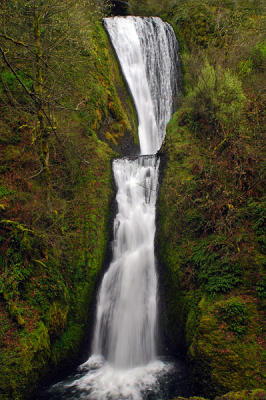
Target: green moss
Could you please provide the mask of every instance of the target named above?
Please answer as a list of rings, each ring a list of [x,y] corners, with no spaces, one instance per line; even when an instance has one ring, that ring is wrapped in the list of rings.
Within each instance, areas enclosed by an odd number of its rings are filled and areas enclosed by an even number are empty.
[[[1,160],[7,167],[4,173],[13,173],[12,177],[4,174],[1,181],[0,194],[5,216],[0,225],[0,274],[0,309],[1,313],[0,342],[0,398],[19,400],[31,395],[42,376],[54,374],[57,369],[73,363],[78,357],[89,324],[90,308],[95,291],[95,286],[103,264],[110,232],[110,205],[114,194],[111,161],[117,154],[112,149],[120,151],[124,141],[131,146],[136,142],[137,128],[136,112],[108,38],[101,24],[97,22],[93,27],[90,39],[90,53],[81,55],[82,60],[73,77],[67,65],[62,65],[66,70],[66,79],[75,79],[77,90],[71,99],[66,96],[64,105],[72,109],[73,101],[80,105],[76,111],[56,113],[58,128],[64,135],[63,142],[52,139],[50,159],[51,185],[49,204],[47,204],[41,175],[33,179],[24,179],[33,175],[32,171],[38,168],[34,145],[29,145],[30,116],[24,116],[24,121],[13,121],[13,117],[7,113],[4,128],[8,127],[9,137],[20,128],[20,139],[10,145],[9,140],[0,142],[8,151],[1,153]],[[112,145],[106,136],[109,131]],[[23,163],[19,158],[23,150]],[[23,167],[23,177],[19,176]]]
[[[72,362],[75,358],[79,352],[80,348],[80,344],[84,336],[84,325],[73,324],[69,323],[65,331],[60,337],[57,341],[55,341],[52,347],[51,361],[54,365],[54,366],[58,367],[58,365],[62,363],[62,360],[68,364]]]
[[[220,397],[216,397],[215,400],[262,400],[266,398],[266,394],[265,390],[261,389],[257,389],[253,390],[247,390],[239,392],[232,392],[228,393],[225,395]],[[193,396],[193,397],[186,398],[180,397],[175,398],[172,400],[208,400],[202,397]]]
[[[219,397],[218,397],[214,400],[262,400],[266,398],[266,391],[262,389],[258,389],[254,390],[246,390],[239,392],[231,392],[223,396]]]
[[[61,303],[55,302],[53,303],[52,303],[48,312],[47,319],[47,323],[49,334],[52,340],[61,336],[63,333],[65,329],[69,307]]]
[[[163,148],[163,153],[166,163],[159,195],[158,209],[159,215],[159,257],[164,266],[162,270],[162,279],[166,289],[166,314],[168,345],[177,353],[186,346],[190,363],[194,391],[208,397],[245,388],[257,388],[263,380],[261,315],[257,300],[257,282],[251,277],[262,269],[262,264],[258,261],[262,255],[262,242],[255,242],[261,235],[260,226],[262,215],[259,210],[262,205],[261,200],[246,211],[246,203],[236,208],[230,205],[235,201],[223,197],[221,186],[228,192],[233,191],[225,175],[217,180],[219,158],[212,159],[209,150],[205,150],[202,141],[192,135],[187,128],[179,125],[180,109],[168,125],[167,135]],[[248,216],[250,227],[243,236],[243,221],[237,214]],[[222,222],[226,217],[232,229],[228,231]],[[247,251],[250,242],[256,243],[256,249]],[[216,215],[221,203],[225,213]]]
[[[0,188],[0,199],[7,197],[8,195],[12,194],[12,190],[11,190],[7,188],[3,185],[1,185]]]
[[[43,374],[50,356],[50,341],[47,329],[44,324],[40,322],[36,329],[31,332],[27,331],[24,331],[15,349],[11,351],[5,351],[1,353],[2,361],[2,371],[0,378],[1,395],[10,399],[20,400],[24,398],[24,391],[27,391],[29,382],[31,382],[34,388],[41,372]]]
[[[241,298],[235,298],[231,297],[230,299],[220,306],[219,311],[219,319],[227,324],[229,331],[231,331],[238,336],[242,336],[246,332],[247,326],[248,317],[246,307]]]
[[[167,135],[162,150],[164,168],[158,202],[159,224],[158,228],[159,258],[162,264],[162,278],[166,291],[166,316],[168,344],[175,353],[186,347],[192,373],[193,391],[211,398],[232,391],[259,387],[263,381],[262,357],[263,351],[262,314],[265,304],[265,241],[264,226],[265,202],[263,186],[263,137],[264,123],[260,118],[263,108],[261,93],[265,42],[261,33],[263,22],[263,6],[259,3],[242,2],[195,1],[179,0],[161,10],[159,2],[154,1],[153,5],[164,18],[173,25],[180,43],[184,85],[184,96],[181,106],[168,124]],[[129,0],[130,7],[138,7],[137,2]],[[145,13],[152,9],[147,0]]]
[[[194,396],[192,397],[187,398],[179,397],[172,399],[174,400],[208,400],[202,397]]]
[[[90,154],[90,164],[86,168],[81,165],[79,159],[71,159],[80,174],[71,189],[72,200],[64,204],[64,208],[58,211],[44,209],[37,220],[46,221],[53,228],[46,233],[47,226],[36,225],[34,229],[29,229],[26,225],[10,220],[3,220],[1,226],[1,246],[8,246],[8,258],[4,257],[1,284],[0,288],[8,314],[4,314],[4,324],[8,342],[4,342],[4,349],[1,353],[3,359],[1,375],[6,377],[0,383],[2,394],[8,393],[10,399],[22,398],[27,391],[33,391],[42,375],[57,368],[63,363],[71,363],[78,356],[88,323],[89,309],[94,293],[95,282],[102,266],[108,239],[109,209],[112,193],[111,158],[114,154],[107,145],[95,138],[91,138],[87,144],[83,145]],[[63,193],[57,192],[53,200],[55,208],[62,201],[59,196]]]
[[[90,83],[88,87],[88,91],[86,103],[89,105],[88,124],[90,131],[96,131],[99,138],[107,142],[114,150],[119,151],[121,146],[125,140],[138,144],[137,123],[137,117],[134,105],[120,70],[117,59],[106,32],[101,24],[96,24],[93,34],[93,41],[94,45],[92,49],[93,53],[91,68],[94,70],[94,74],[90,76]],[[95,69],[95,60],[98,60],[97,66]],[[105,122],[108,117],[108,123]]]
[[[236,391],[243,387],[258,387],[263,379],[262,360],[260,350],[260,343],[255,339],[261,333],[257,324],[258,312],[254,303],[250,300],[245,302],[245,307],[239,298],[231,298],[228,300],[217,300],[214,304],[208,301],[200,305],[201,317],[196,335],[189,350],[193,367],[195,380],[202,375],[201,369],[205,366],[206,380],[204,387],[197,381],[204,393],[225,393],[229,388]],[[229,308],[230,310],[231,320],[227,320]],[[200,359],[203,365],[198,365]]]

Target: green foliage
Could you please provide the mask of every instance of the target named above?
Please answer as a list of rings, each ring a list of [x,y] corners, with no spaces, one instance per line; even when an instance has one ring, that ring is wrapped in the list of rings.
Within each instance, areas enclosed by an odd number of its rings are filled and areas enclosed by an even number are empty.
[[[264,400],[266,394],[265,390],[261,389],[257,389],[253,390],[244,390],[240,392],[231,392],[226,394],[222,396],[215,397],[215,400]],[[194,396],[192,397],[187,398],[181,397],[177,397],[172,400],[208,400],[202,397]]]
[[[215,399],[216,400],[261,400],[265,399],[266,394],[265,390],[261,389],[257,389],[253,390],[245,390],[238,392],[231,392],[224,395],[220,397],[220,396]]]
[[[261,342],[260,320],[256,300],[258,279],[261,279],[263,256],[260,252],[261,248],[257,238],[262,235],[264,207],[261,197],[247,201],[241,197],[241,203],[237,203],[239,193],[227,172],[227,154],[226,147],[218,152],[215,136],[206,141],[195,135],[185,126],[180,126],[180,108],[169,124],[163,150],[167,160],[159,197],[159,256],[164,265],[162,274],[167,291],[166,298],[169,335],[168,342],[177,353],[179,347],[188,346],[195,387],[207,396],[222,393],[232,389],[238,390],[244,387],[256,387],[260,384],[262,369],[261,358],[256,351],[262,351]],[[249,354],[253,354],[252,359],[253,369],[257,371],[252,378],[247,372],[251,367]],[[246,300],[245,291],[252,294]],[[186,337],[186,344],[182,339],[182,331]],[[237,372],[231,377],[232,369]],[[259,338],[254,341],[254,333]],[[214,156],[212,152],[215,146]]]
[[[230,261],[232,248],[228,247],[224,239],[225,238],[211,238],[207,241],[203,241],[200,245],[194,247],[192,254],[189,260],[195,265],[196,275],[198,277],[199,283],[212,297],[218,293],[224,293],[228,292],[241,283],[241,267],[239,263]]]
[[[195,393],[201,393],[212,398],[233,390],[225,399],[252,399],[255,392],[236,392],[243,389],[260,387],[263,381],[263,370],[262,355],[263,349],[261,309],[265,292],[263,265],[265,261],[265,202],[263,198],[263,161],[264,123],[262,117],[264,108],[263,81],[263,70],[265,63],[265,40],[262,33],[265,22],[262,2],[245,0],[233,1],[199,1],[180,0],[172,2],[161,14],[174,28],[180,42],[184,82],[184,96],[181,106],[170,121],[162,151],[165,168],[160,189],[158,210],[159,218],[158,236],[159,248],[159,259],[163,263],[162,274],[166,290],[166,312],[168,327],[168,343],[175,352],[187,346]],[[186,337],[186,344],[182,339],[182,331]]]
[[[239,62],[238,71],[239,69],[239,74],[241,78],[245,78],[252,73],[253,64],[251,59],[249,59],[244,61],[244,60]]]
[[[45,193],[45,183],[40,172],[38,127],[31,98],[21,92],[21,87],[8,70],[0,65],[2,87],[1,96],[2,117],[0,127],[0,147],[1,175],[0,197],[3,202],[0,206],[5,215],[0,224],[0,353],[1,363],[0,394],[10,399],[20,399],[31,394],[44,374],[54,374],[55,370],[75,361],[78,356],[89,323],[90,309],[95,291],[95,285],[102,267],[109,238],[110,203],[113,195],[111,159],[118,155],[110,147],[119,151],[123,144],[136,142],[137,130],[136,112],[122,76],[115,55],[101,21],[106,2],[94,2],[89,0],[74,2],[66,0],[39,3],[38,11],[47,6],[41,29],[43,78],[43,104],[48,104],[57,133],[51,135],[51,150],[49,160],[51,175],[51,185],[48,202]],[[1,27],[7,35],[25,44],[19,45],[1,38],[8,59],[28,89],[34,90],[35,80],[35,48],[32,42],[32,2],[11,2],[4,1],[0,11]]]
[[[244,104],[246,99],[240,82],[236,76],[234,76],[230,70],[224,70],[219,66],[216,70],[207,60],[202,68],[196,84],[189,92],[180,111],[180,124],[186,124],[195,131],[214,135],[217,130],[222,134],[230,128],[233,130],[238,128],[243,111]]]
[[[200,234],[204,229],[206,225],[206,220],[203,213],[199,210],[195,208],[189,208],[191,209],[187,210],[185,214],[186,228],[190,234]]]
[[[73,358],[75,358],[79,351],[80,344],[84,336],[84,326],[70,322],[68,325],[66,330],[60,336],[60,338],[53,343],[53,347],[51,357],[51,361],[54,366],[57,366],[64,360],[66,366],[69,361],[70,363]]]
[[[235,287],[239,286],[241,280],[238,275],[239,273],[239,267],[235,268],[235,266],[231,267],[226,264],[224,265],[222,264],[223,269],[222,273],[216,268],[211,268],[208,270],[199,273],[199,282],[203,284],[204,288],[208,291],[210,295],[214,296],[218,293],[226,293],[231,291]],[[234,272],[231,272],[232,268]],[[236,273],[234,270],[236,268]]]
[[[202,397],[194,396],[192,397],[190,397],[186,399],[187,398],[182,397],[178,397],[173,399],[174,400],[208,400]]]
[[[20,342],[21,346],[19,351],[10,351],[10,349],[3,349],[1,355],[2,364],[0,369],[4,372],[0,374],[0,384],[1,390],[0,395],[7,396],[8,399],[20,400],[24,397],[23,392],[29,393],[28,385],[28,381],[32,382],[33,386],[41,371],[43,371],[46,365],[50,355],[50,342],[47,330],[44,324],[41,321],[36,328],[31,332],[29,332],[22,337]],[[13,370],[17,371],[15,376],[9,372]],[[31,367],[35,364],[35,368]],[[19,378],[19,386],[17,381]]]
[[[237,217],[242,221],[246,219],[250,220],[252,228],[255,234],[255,239],[257,243],[260,247],[263,254],[266,254],[265,231],[265,199],[263,198],[259,201],[252,199],[249,200],[246,207],[240,211]]]
[[[63,282],[61,274],[56,267],[55,263],[51,263],[45,264],[34,257],[40,258],[40,251],[44,251],[44,245],[41,238],[26,227],[16,222],[3,220],[1,223],[3,227],[11,228],[9,235],[9,247],[7,251],[7,257],[3,261],[3,272],[0,287],[0,291],[7,303],[12,315],[17,307],[14,302],[18,304],[21,297],[32,307],[37,307],[40,311],[43,316],[49,308],[51,302],[56,299],[60,299],[65,302],[67,295],[67,290]],[[36,271],[36,265],[39,265],[44,271]]]
[[[262,70],[265,68],[266,50],[266,42],[264,41],[260,41],[262,42],[257,43],[253,49],[252,48],[251,59],[252,63],[255,69],[264,71]]]
[[[215,20],[213,14],[208,6],[206,2],[196,1],[188,5],[186,1],[179,2],[175,2],[172,8],[169,12],[170,19],[173,25],[177,28],[180,33],[182,47],[187,46],[191,47],[192,43],[197,46],[200,46],[204,48],[208,47],[210,41],[213,37],[215,33]]]
[[[264,277],[262,281],[258,283],[256,289],[257,289],[257,293],[258,297],[262,300],[265,300],[266,298],[266,278]]]
[[[0,199],[4,198],[8,196],[13,193],[13,191],[9,189],[7,189],[4,185],[0,185]]]
[[[13,91],[15,91],[19,89],[22,90],[21,85],[18,81],[14,74],[9,70],[3,70],[1,74],[1,78],[4,84],[8,85],[9,89]],[[26,75],[23,71],[19,71],[17,74],[19,78],[22,82],[27,88],[29,90],[31,89],[33,81],[30,77],[26,76]]]
[[[240,337],[246,332],[248,320],[247,311],[244,303],[240,299],[231,297],[224,305],[219,306],[219,317],[222,321],[226,322],[230,330],[236,335]]]
[[[238,73],[240,77],[244,80],[247,79],[252,73],[253,75],[256,73],[263,72],[265,67],[266,50],[266,46],[265,41],[260,41],[262,42],[258,42],[255,46],[250,49],[249,50],[248,58],[240,60],[238,64]]]
[[[128,0],[128,9],[130,14],[144,16],[153,16],[162,15],[169,7],[173,1],[171,0],[142,0],[141,2],[137,0]]]

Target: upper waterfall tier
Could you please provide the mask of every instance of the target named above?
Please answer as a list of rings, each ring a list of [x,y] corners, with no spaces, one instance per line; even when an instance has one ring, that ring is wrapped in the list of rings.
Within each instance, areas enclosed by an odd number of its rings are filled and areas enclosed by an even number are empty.
[[[156,202],[160,159],[156,154],[164,140],[166,125],[173,113],[174,99],[177,93],[178,71],[178,45],[172,28],[158,18],[123,17],[105,18],[105,25],[117,54],[121,67],[135,103],[139,120],[139,134],[141,155],[129,159],[121,158],[113,161],[113,170],[117,191],[116,199],[117,205],[117,213],[113,224],[112,260],[102,280],[97,299],[96,320],[92,346],[92,355],[80,368],[81,376],[73,382],[64,386],[69,387],[76,399],[107,400],[142,400],[150,398],[161,400],[165,398],[162,378],[167,375],[171,368],[170,364],[158,360],[157,344],[158,296],[158,283],[154,245],[156,226]]]
[[[105,18],[104,23],[118,57],[124,75],[132,94],[138,114],[139,122],[139,132],[140,148],[141,154],[155,154],[160,148],[165,135],[166,126],[171,117],[173,111],[174,101],[177,94],[178,70],[178,43],[173,30],[169,24],[165,23],[159,18],[155,17],[143,18],[142,17],[123,17]]]

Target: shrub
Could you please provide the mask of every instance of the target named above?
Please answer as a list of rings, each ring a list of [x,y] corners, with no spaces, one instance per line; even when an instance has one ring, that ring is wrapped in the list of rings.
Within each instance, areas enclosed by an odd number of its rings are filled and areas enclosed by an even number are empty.
[[[216,131],[225,135],[225,132],[231,131],[239,126],[241,120],[243,108],[246,100],[240,81],[229,69],[224,70],[222,67],[215,68],[206,60],[200,72],[198,80],[194,88],[191,89],[184,101],[184,106],[180,109],[181,122],[189,123],[190,127],[194,130],[198,130],[202,132],[212,133]]]
[[[261,41],[263,42],[260,42],[254,47],[252,51],[251,58],[254,68],[258,70],[263,70],[264,65],[265,67],[266,49],[266,43],[265,41]]]
[[[252,229],[255,235],[254,239],[257,243],[264,254],[266,253],[265,230],[265,212],[266,206],[265,199],[261,199],[259,202],[253,199],[250,199],[247,204],[247,206],[238,212],[237,218],[241,221],[249,220],[251,224]]]
[[[3,185],[0,185],[0,199],[3,198],[4,198],[13,193],[13,191],[7,188]]]
[[[257,295],[261,300],[265,300],[266,298],[266,278],[263,279],[263,280],[259,282],[256,288],[257,290]]]
[[[178,35],[181,39],[181,45],[183,48],[184,42],[190,50],[195,46],[204,48],[208,47],[210,41],[213,37],[215,32],[215,21],[213,13],[210,10],[207,4],[198,0],[189,3],[182,1],[174,2],[176,3],[169,12],[172,24],[178,28]]]
[[[211,297],[221,293],[226,293],[238,286],[241,282],[242,269],[239,263],[230,259],[232,255],[232,247],[226,245],[222,238],[217,237],[212,239],[212,244],[216,243],[210,247],[210,242],[203,240],[199,245],[195,246],[190,257],[190,263],[194,266],[199,285],[207,291]]]

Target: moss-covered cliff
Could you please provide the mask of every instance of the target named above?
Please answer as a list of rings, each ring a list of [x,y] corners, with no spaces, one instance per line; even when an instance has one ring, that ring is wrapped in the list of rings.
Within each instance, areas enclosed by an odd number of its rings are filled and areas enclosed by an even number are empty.
[[[223,154],[205,152],[202,141],[196,138],[183,127],[177,129],[178,113],[169,125],[165,148],[169,157],[160,192],[159,209],[160,222],[159,241],[159,254],[164,267],[163,277],[166,290],[168,337],[172,348],[176,351],[183,347],[188,350],[195,390],[208,395],[221,394],[231,390],[259,387],[264,381],[262,362],[264,341],[262,325],[263,309],[263,252],[261,240],[261,223],[263,204],[259,198],[242,200],[231,180],[222,180],[221,163],[226,162]]]
[[[1,5],[0,48],[1,52],[0,75],[0,175],[0,400],[17,400],[30,397],[41,378],[75,363],[89,323],[89,311],[109,238],[110,204],[114,195],[110,160],[119,153],[129,152],[136,142],[136,115],[112,49],[100,21],[103,14],[98,9],[104,2],[77,1],[59,0],[41,2],[39,20],[34,13],[31,0],[12,2],[4,0]],[[263,196],[263,76],[265,57],[265,42],[262,36],[263,21],[262,4],[258,1],[140,1],[129,0],[131,9],[146,13],[159,11],[160,15],[173,24],[181,45],[184,77],[184,97],[182,105],[170,123],[162,154],[164,167],[158,207],[158,248],[166,297],[166,336],[172,353],[186,353],[191,367],[194,392],[218,400],[255,400],[266,398],[263,390],[250,390],[264,385],[262,362],[264,344],[262,322],[265,303],[265,280],[264,276],[265,246],[263,231],[265,200]],[[44,143],[46,139],[49,146],[49,174],[44,175]],[[43,112],[48,112],[46,127],[41,127]]]
[[[115,56],[101,22],[93,19],[88,39],[90,52],[80,51],[72,71],[67,63],[61,62],[61,72],[74,81],[74,91],[64,93],[64,107],[54,110],[57,135],[50,138],[50,156],[49,165],[51,176],[49,195],[47,199],[47,181],[39,171],[39,146],[33,114],[11,104],[8,96],[23,102],[21,90],[15,78],[5,65],[1,66],[1,76],[4,83],[0,92],[0,102],[3,112],[0,128],[1,173],[0,182],[0,249],[1,253],[0,262],[0,400],[22,399],[30,397],[41,377],[54,374],[61,364],[65,368],[73,364],[79,355],[89,321],[89,310],[95,290],[95,285],[103,264],[110,235],[110,224],[111,202],[114,195],[111,167],[111,160],[118,152],[129,151],[137,140],[137,122],[134,107],[120,72]],[[74,101],[79,106],[71,110]]]
[[[266,394],[265,390],[261,389],[258,389],[254,390],[250,390],[252,391],[247,390],[239,392],[230,392],[223,396],[216,397],[215,400],[262,400],[266,398]],[[201,397],[195,396],[194,396],[187,399],[186,399],[182,397],[178,397],[172,400],[208,400]]]
[[[265,253],[264,230],[265,199],[263,189],[263,93],[261,88],[265,48],[260,29],[263,20],[260,5],[252,7],[244,1],[236,7],[230,2],[193,2],[183,1],[174,6],[165,17],[173,23],[181,42],[184,79],[184,95],[181,106],[169,124],[162,154],[164,167],[158,205],[159,241],[159,257],[162,264],[162,276],[166,298],[166,326],[168,345],[175,353],[186,352],[189,361],[194,392],[211,398],[232,391],[264,387],[265,381],[263,366],[264,341],[263,336],[263,318],[265,303]],[[238,18],[238,26],[233,24]]]

